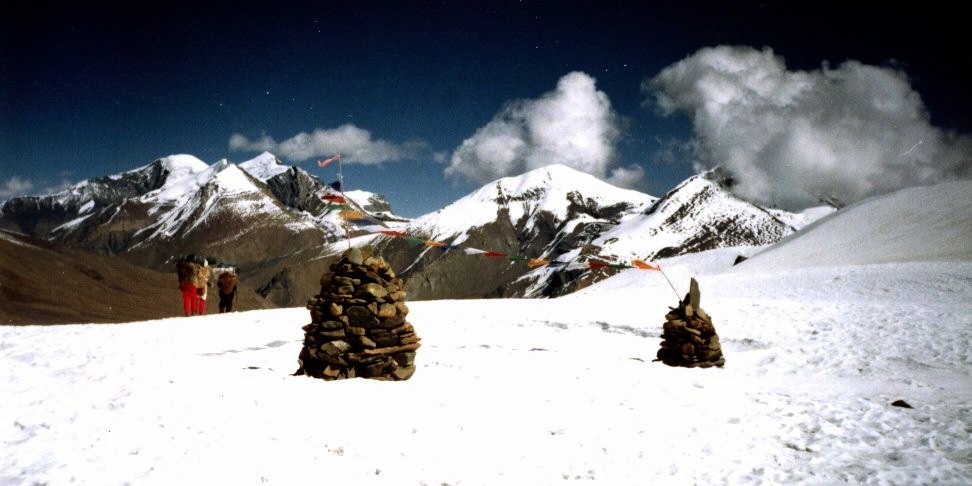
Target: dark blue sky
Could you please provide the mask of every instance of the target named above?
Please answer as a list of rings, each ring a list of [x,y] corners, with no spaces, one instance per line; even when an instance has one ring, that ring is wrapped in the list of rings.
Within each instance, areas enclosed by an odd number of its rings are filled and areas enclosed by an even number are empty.
[[[647,100],[641,83],[701,48],[722,45],[769,47],[785,59],[788,70],[811,70],[850,59],[904,71],[928,108],[933,126],[970,131],[970,30],[957,13],[927,2],[891,9],[846,8],[813,2],[698,2],[523,1],[349,2],[55,2],[14,0],[0,5],[0,187],[3,197],[42,192],[62,184],[129,170],[171,153],[189,153],[210,164],[224,157],[239,163],[258,153],[230,150],[229,138],[237,133],[255,140],[267,135],[280,142],[300,133],[352,124],[379,140],[413,147],[406,160],[371,165],[345,164],[347,186],[385,194],[399,213],[412,217],[439,208],[480,184],[442,176],[449,154],[513,100],[537,98],[554,89],[562,75],[579,70],[594,78],[621,119],[616,164],[643,166],[646,176],[635,188],[659,196],[693,172],[687,154],[675,152],[676,162],[662,160],[657,152],[672,142],[692,139],[692,122],[684,116],[662,117]],[[283,159],[329,180],[334,174],[304,161]]]

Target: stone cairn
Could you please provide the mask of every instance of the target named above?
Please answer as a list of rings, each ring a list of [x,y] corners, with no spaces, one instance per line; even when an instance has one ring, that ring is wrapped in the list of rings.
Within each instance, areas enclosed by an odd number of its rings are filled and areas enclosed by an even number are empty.
[[[689,292],[676,308],[672,308],[665,316],[666,321],[663,326],[662,342],[655,361],[661,361],[669,366],[700,367],[723,366],[725,362],[718,337],[710,317],[700,306],[700,294],[697,282],[692,277]]]
[[[408,308],[405,303],[404,283],[381,256],[373,256],[370,248],[355,248],[346,252],[338,262],[331,264],[330,271],[321,275],[321,292],[308,302],[312,322],[303,327],[305,334],[303,347],[298,358],[299,368],[295,374],[330,380],[360,377],[382,380],[408,380],[415,371],[415,355],[421,341],[413,327],[406,319]]]

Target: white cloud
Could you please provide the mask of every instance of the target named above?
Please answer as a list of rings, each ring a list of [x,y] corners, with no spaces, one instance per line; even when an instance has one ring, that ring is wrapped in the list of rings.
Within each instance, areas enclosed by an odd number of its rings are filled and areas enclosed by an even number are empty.
[[[70,188],[76,184],[68,179],[63,178],[58,182],[50,184],[38,191],[36,191],[36,194],[46,195],[49,194],[55,194]]]
[[[824,64],[821,69],[808,72],[786,70],[783,59],[768,49],[723,46],[703,49],[666,69],[642,85],[663,113],[688,113],[694,123],[696,159],[700,166],[723,165],[739,180],[736,190],[742,196],[793,209],[815,204],[817,196],[833,196],[848,202],[904,187],[972,176],[972,137],[946,132],[931,126],[923,103],[902,72],[849,60],[834,69]]]
[[[47,180],[43,180],[39,183],[45,184],[39,187],[33,180],[23,178],[19,176],[14,176],[0,185],[0,200],[4,200],[17,197],[55,194],[73,186],[75,184],[67,179],[62,177],[60,181],[54,182]]]
[[[611,170],[609,176],[604,180],[611,184],[620,187],[629,188],[633,188],[645,178],[645,172],[642,166],[636,165],[632,165],[627,167],[618,167]]]
[[[303,132],[278,143],[271,137],[266,135],[254,141],[241,134],[235,134],[230,137],[229,144],[231,151],[270,151],[288,160],[299,161],[325,157],[340,153],[344,162],[372,165],[409,158],[416,147],[423,147],[422,142],[412,142],[402,145],[382,140],[374,140],[370,132],[351,124],[347,124],[331,129],[316,129],[311,133]]]
[[[552,164],[563,164],[599,177],[605,177],[616,158],[616,143],[620,133],[618,118],[606,94],[596,89],[594,79],[583,72],[572,72],[562,77],[554,90],[532,100],[520,100],[509,103],[488,123],[467,139],[452,153],[445,175],[462,177],[477,182],[485,182]],[[632,177],[636,172],[625,172],[626,177]]]
[[[34,185],[32,181],[14,175],[12,178],[4,182],[2,186],[0,186],[0,199],[5,199],[22,196],[30,194],[34,187]]]
[[[277,144],[272,138],[266,135],[257,140],[251,140],[246,136],[239,134],[234,134],[230,137],[229,144],[229,150],[241,152],[256,152],[271,151],[275,149]]]

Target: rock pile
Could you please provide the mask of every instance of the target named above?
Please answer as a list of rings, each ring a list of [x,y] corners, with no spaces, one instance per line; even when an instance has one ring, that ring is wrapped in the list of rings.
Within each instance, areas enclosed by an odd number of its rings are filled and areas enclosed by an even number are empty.
[[[690,290],[678,307],[672,309],[665,317],[666,321],[663,326],[662,342],[656,358],[669,366],[698,367],[724,366],[725,362],[718,337],[710,317],[700,306],[700,294],[697,282],[693,277],[690,284]]]
[[[354,249],[348,251],[321,276],[321,292],[308,302],[312,322],[302,327],[305,332],[304,344],[298,359],[299,368],[295,374],[330,380],[360,377],[384,380],[408,380],[415,371],[415,356],[421,342],[413,327],[406,319],[408,308],[405,303],[404,283],[381,256],[373,256],[371,248]]]

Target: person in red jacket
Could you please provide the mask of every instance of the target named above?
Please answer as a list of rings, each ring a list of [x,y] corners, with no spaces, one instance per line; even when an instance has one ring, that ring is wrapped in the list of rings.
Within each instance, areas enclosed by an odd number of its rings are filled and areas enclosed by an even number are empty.
[[[194,315],[197,311],[199,306],[198,302],[199,298],[198,293],[198,289],[195,283],[195,277],[199,272],[201,268],[199,264],[188,260],[181,260],[177,262],[177,268],[179,280],[179,287],[182,294],[184,314],[188,317]]]

